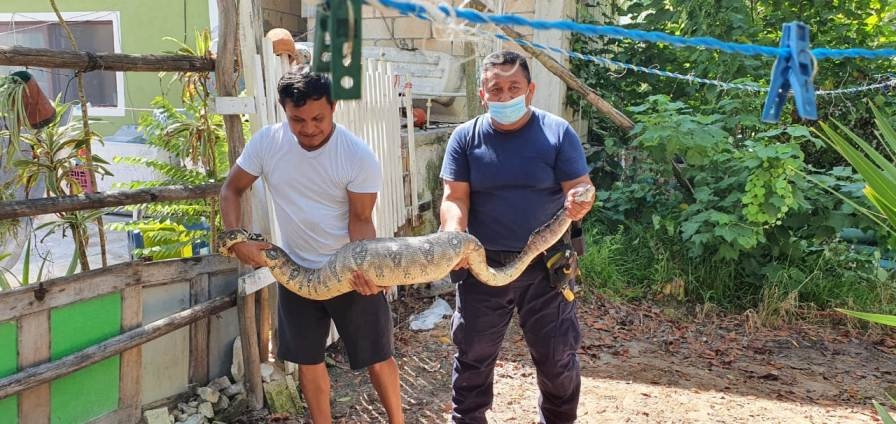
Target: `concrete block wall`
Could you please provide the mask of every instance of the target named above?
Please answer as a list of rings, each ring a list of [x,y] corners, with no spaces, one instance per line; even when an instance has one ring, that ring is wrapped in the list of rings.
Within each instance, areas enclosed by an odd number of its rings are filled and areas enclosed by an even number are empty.
[[[265,33],[272,28],[283,28],[289,30],[294,36],[298,36],[306,32],[306,24],[305,19],[302,15],[301,1],[293,0],[261,0],[260,4],[261,8],[263,29]]]
[[[464,38],[456,35],[452,37],[451,31],[440,24],[402,15],[392,9],[378,9],[365,4],[362,8],[363,39],[365,46],[385,46],[434,51],[446,53],[460,57],[464,56]],[[508,0],[503,13],[511,13],[532,19],[536,18],[535,9],[536,0]],[[491,38],[485,37],[478,42],[492,45],[491,51],[499,47],[499,41]],[[313,31],[315,23],[313,16],[305,16],[307,31]],[[517,29],[526,37],[531,37],[533,33],[531,29],[522,27]],[[507,48],[516,48],[515,44],[508,43]],[[454,5],[461,5],[461,1],[453,0]],[[562,0],[573,5],[574,0]],[[497,28],[486,30],[497,32]]]
[[[501,49],[517,50],[530,58],[533,75],[537,87],[535,105],[573,120],[572,112],[566,106],[566,85],[526,54],[514,42],[504,42],[487,36],[474,40],[455,33],[445,26],[416,18],[404,16],[390,9],[380,9],[365,5],[361,8],[364,46],[396,47],[403,49],[415,49],[447,53],[465,60],[465,44],[473,43],[476,62],[490,52]],[[532,19],[575,19],[577,0],[504,0],[501,13],[512,14]],[[569,34],[555,31],[541,31],[537,33],[526,27],[515,27],[526,38],[543,44],[556,46],[569,49]],[[433,112],[440,115],[462,113],[464,100],[458,98],[453,107],[443,109],[436,107]],[[553,57],[563,64],[568,64],[568,57],[554,53]],[[306,15],[308,31],[313,31],[314,18]],[[483,25],[482,30],[500,33],[500,29]],[[451,0],[452,5],[460,5],[462,0]],[[420,101],[415,101],[415,106],[421,106]]]

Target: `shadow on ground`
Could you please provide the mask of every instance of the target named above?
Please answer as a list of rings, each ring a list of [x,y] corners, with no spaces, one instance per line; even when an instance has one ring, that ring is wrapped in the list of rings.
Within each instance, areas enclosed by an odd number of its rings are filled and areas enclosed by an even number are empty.
[[[744,316],[705,318],[701,321],[672,319],[654,305],[620,305],[599,300],[580,303],[579,314],[584,339],[579,354],[583,376],[579,423],[620,422],[670,422],[693,423],[740,422],[787,423],[862,423],[878,421],[870,401],[886,399],[885,391],[896,392],[896,338],[892,332],[864,333],[838,325],[797,325],[775,330],[750,328]],[[432,300],[406,297],[393,303],[396,319],[396,351],[400,368],[406,415],[409,423],[447,423],[450,410],[450,378],[453,349],[448,336],[449,327],[446,319],[432,330],[421,332],[408,331],[409,316],[428,307]],[[534,369],[515,321],[505,341],[496,371],[495,404],[488,417],[495,423],[536,423],[537,394]],[[386,423],[385,415],[365,374],[349,371],[337,349],[332,350],[336,365],[330,368],[333,381],[334,421],[341,423]]]

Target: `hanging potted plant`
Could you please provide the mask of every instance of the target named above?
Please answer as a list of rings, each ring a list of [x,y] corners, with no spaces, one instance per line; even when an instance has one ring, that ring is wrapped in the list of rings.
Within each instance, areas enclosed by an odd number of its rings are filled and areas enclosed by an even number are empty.
[[[5,77],[0,77],[0,114],[4,119],[10,135],[10,140],[7,157],[12,157],[12,152],[18,148],[19,136],[23,128],[42,129],[54,121],[56,109],[40,88],[35,78],[28,71],[17,71]]]

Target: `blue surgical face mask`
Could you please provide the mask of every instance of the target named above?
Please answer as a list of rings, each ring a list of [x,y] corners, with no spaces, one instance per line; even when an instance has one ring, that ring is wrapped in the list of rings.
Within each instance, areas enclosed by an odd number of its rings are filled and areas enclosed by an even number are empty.
[[[488,106],[488,113],[493,120],[502,125],[509,125],[515,123],[523,117],[527,111],[526,100],[525,98],[528,93],[526,93],[517,97],[505,102],[487,102]]]

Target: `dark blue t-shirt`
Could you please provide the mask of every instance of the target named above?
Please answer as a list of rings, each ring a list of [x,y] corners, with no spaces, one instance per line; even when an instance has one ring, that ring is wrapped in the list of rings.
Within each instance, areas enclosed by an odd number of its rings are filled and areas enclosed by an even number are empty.
[[[560,183],[586,175],[589,171],[580,140],[567,121],[550,113],[533,108],[533,113],[528,122],[516,132],[506,133],[494,129],[487,114],[479,116],[457,127],[452,134],[447,147],[440,175],[443,180],[470,183],[470,206],[468,218],[468,230],[480,240],[486,248],[492,250],[519,251],[525,246],[532,231],[544,224],[563,206],[564,198]]]

